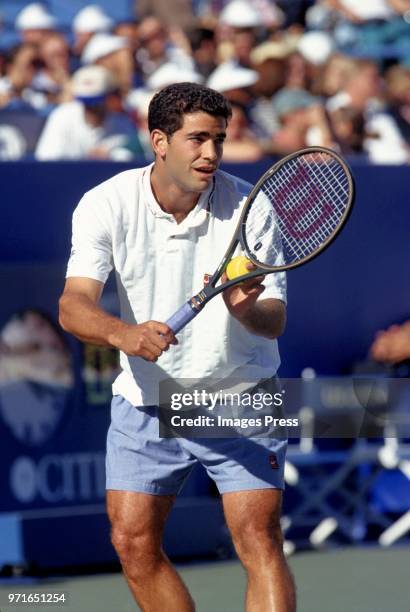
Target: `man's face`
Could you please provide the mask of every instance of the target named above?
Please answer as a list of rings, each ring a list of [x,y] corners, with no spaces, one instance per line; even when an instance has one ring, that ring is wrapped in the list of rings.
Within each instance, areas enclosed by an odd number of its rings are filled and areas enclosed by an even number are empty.
[[[167,43],[167,33],[160,21],[154,17],[146,17],[141,23],[139,29],[139,43],[148,53],[151,59],[153,60],[162,58],[165,52]]]
[[[226,120],[222,117],[215,117],[204,112],[196,112],[185,115],[182,127],[174,133],[166,143],[163,157],[165,164],[165,169],[169,179],[176,184],[185,192],[201,192],[207,189],[221,160],[223,151],[223,143],[226,136]]]

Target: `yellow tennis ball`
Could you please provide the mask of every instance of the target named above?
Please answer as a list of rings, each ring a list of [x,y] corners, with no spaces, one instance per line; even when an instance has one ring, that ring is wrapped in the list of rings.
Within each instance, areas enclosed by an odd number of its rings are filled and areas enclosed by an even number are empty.
[[[228,264],[226,270],[226,274],[229,280],[231,280],[237,277],[247,274],[249,271],[246,266],[251,262],[245,256],[241,255],[233,258]]]

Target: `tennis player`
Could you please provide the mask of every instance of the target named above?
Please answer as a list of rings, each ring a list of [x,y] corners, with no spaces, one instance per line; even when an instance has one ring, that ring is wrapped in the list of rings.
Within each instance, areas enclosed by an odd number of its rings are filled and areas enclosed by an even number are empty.
[[[285,328],[285,278],[281,273],[236,286],[217,297],[176,337],[164,322],[183,302],[203,285],[204,272],[212,272],[221,259],[236,226],[241,205],[252,186],[219,170],[227,124],[232,111],[222,95],[201,85],[184,83],[169,86],[154,96],[149,109],[149,125],[155,162],[147,167],[122,172],[86,193],[73,214],[73,237],[65,287],[60,302],[60,321],[63,328],[83,341],[120,349],[122,371],[113,385],[112,419],[107,442],[107,505],[112,527],[112,540],[133,595],[144,612],[192,612],[195,608],[188,590],[160,547],[166,518],[183,483],[197,460],[203,465],[221,493],[226,520],[238,555],[248,575],[246,606],[247,612],[294,612],[295,602],[294,584],[283,554],[280,516],[286,443],[283,439],[257,438],[188,438],[160,439],[158,423],[158,384],[165,378],[233,377],[256,380],[273,377],[280,363],[276,339]],[[107,277],[114,267],[121,308],[121,319],[110,315],[98,305]]]

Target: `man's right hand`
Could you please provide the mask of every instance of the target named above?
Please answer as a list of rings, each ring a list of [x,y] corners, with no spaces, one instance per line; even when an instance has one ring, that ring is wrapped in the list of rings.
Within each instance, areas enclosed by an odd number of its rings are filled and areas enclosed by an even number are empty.
[[[63,294],[60,299],[59,321],[64,330],[74,335],[83,342],[116,348],[131,356],[137,356],[154,363],[162,353],[168,349],[170,345],[178,343],[173,332],[169,326],[164,323],[152,320],[139,324],[126,323],[101,309],[98,304],[100,300],[104,285],[101,281],[85,277],[68,277]]]
[[[140,324],[132,325],[125,325],[120,331],[116,333],[111,343],[117,348],[130,356],[138,356],[150,362],[156,362],[163,352],[168,350],[169,346],[179,344],[173,332],[169,326],[163,323],[151,320]]]

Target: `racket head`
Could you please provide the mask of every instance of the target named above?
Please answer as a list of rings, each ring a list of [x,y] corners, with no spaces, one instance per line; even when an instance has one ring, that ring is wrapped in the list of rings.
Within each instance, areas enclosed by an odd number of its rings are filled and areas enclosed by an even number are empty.
[[[346,162],[335,152],[323,147],[310,147],[290,154],[272,166],[258,181],[247,198],[240,220],[240,242],[249,260],[257,266],[258,270],[269,272],[293,269],[308,262],[325,250],[337,236],[350,216],[354,200],[355,190],[352,174]]]

